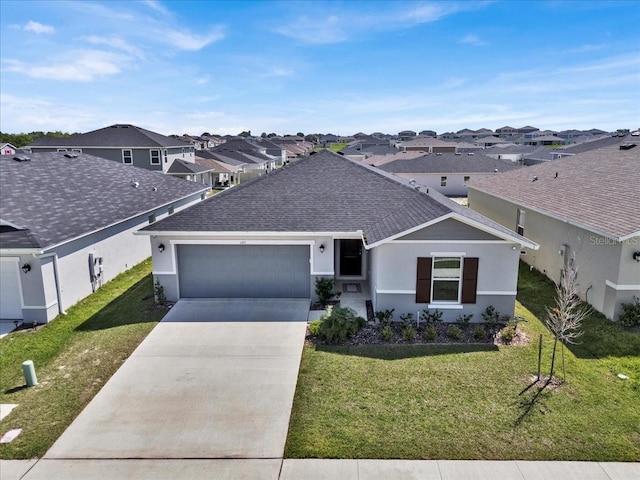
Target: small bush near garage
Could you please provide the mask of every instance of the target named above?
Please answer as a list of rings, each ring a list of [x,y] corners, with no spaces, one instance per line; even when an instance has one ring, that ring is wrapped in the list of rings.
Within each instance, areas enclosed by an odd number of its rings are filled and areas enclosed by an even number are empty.
[[[622,325],[626,327],[635,327],[640,326],[640,298],[633,296],[633,302],[629,303],[624,303],[620,306],[622,306],[623,312],[620,316],[619,320]]]
[[[329,343],[334,343],[343,342],[354,335],[363,328],[366,322],[364,318],[357,316],[356,312],[350,308],[330,306],[322,317],[318,332],[318,336],[323,340]]]

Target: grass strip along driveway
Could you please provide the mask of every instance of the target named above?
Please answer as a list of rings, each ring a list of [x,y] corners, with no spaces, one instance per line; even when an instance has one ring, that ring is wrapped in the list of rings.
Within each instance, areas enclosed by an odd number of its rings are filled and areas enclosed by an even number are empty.
[[[549,369],[552,338],[540,320],[544,317],[544,305],[553,305],[553,286],[544,276],[521,265],[517,313],[528,320],[520,327],[533,341],[526,346],[404,345],[341,347],[304,347],[285,456],[291,458],[506,459],[551,460],[640,461],[640,335],[612,324],[596,312],[585,322],[582,343],[565,350],[567,381],[557,388],[547,389],[533,401],[535,387],[520,394],[531,382],[537,370],[538,335],[543,334],[543,375]],[[629,380],[618,379],[617,373],[628,374]]]
[[[0,424],[0,435],[10,430],[21,428],[22,432],[13,442],[0,445],[0,459],[24,459],[42,456],[165,314],[164,310],[154,309],[150,259],[117,277],[67,311],[67,315],[61,316],[41,328],[13,333],[0,340],[0,403],[19,404]],[[21,365],[24,360],[34,360],[39,385],[25,389]]]

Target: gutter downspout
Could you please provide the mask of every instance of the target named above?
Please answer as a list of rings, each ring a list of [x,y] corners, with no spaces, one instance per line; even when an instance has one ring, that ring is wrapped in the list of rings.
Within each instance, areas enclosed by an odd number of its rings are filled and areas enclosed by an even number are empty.
[[[63,307],[61,291],[60,286],[58,266],[58,258],[57,253],[53,252],[45,254],[35,255],[34,256],[39,259],[44,258],[53,258],[54,281],[56,290],[57,302],[58,306],[58,310],[61,315],[65,315],[67,314]]]

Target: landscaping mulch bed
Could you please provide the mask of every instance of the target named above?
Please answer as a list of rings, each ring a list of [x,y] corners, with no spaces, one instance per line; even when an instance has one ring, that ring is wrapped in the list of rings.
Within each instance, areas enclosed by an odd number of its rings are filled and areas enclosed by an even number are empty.
[[[503,340],[499,334],[500,328],[489,328],[482,324],[472,324],[465,328],[461,328],[459,338],[453,338],[449,333],[449,328],[456,323],[442,323],[434,326],[437,332],[435,340],[428,340],[423,337],[426,328],[424,324],[414,327],[416,332],[415,338],[411,340],[405,339],[402,334],[405,325],[399,322],[392,322],[391,327],[393,334],[391,340],[384,340],[380,332],[383,326],[378,322],[369,322],[355,335],[339,345],[345,346],[368,345],[390,345],[453,344],[505,345],[520,346],[529,344],[529,339],[521,329],[517,329],[514,338],[508,343]],[[328,343],[317,337],[310,335],[307,329],[306,345],[328,345]],[[484,338],[478,338],[474,337],[476,326],[480,326],[484,331]]]

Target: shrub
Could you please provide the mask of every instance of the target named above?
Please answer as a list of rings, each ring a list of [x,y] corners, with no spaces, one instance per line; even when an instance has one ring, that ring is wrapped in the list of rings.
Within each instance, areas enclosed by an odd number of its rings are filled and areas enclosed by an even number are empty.
[[[516,331],[514,326],[508,325],[510,326],[505,327],[500,331],[499,335],[502,341],[506,344],[508,344],[512,342],[515,337]]]
[[[437,331],[435,327],[436,326],[430,325],[425,328],[425,329],[423,333],[423,337],[425,341],[429,341],[431,342],[436,340],[437,336]]]
[[[482,314],[484,320],[488,327],[493,329],[499,324],[500,320],[500,314],[495,309],[492,305],[489,305]]]
[[[405,326],[413,325],[413,321],[414,317],[413,313],[404,313],[406,314],[401,314],[399,318]]]
[[[393,331],[390,325],[384,325],[380,330],[380,335],[383,341],[388,342],[392,340],[393,336]]]
[[[375,312],[375,316],[378,321],[383,325],[388,325],[392,320],[395,309],[387,309],[387,310]]]
[[[322,321],[320,318],[309,323],[308,327],[309,333],[310,335],[315,336],[319,336],[320,328]]]
[[[316,278],[315,285],[315,291],[319,299],[320,304],[324,307],[328,306],[328,302],[332,300],[334,297],[338,298],[341,294],[340,292],[334,291],[334,280],[329,278]]]
[[[633,302],[629,303],[623,303],[621,306],[624,312],[619,316],[619,321],[623,326],[627,327],[631,327],[640,326],[640,298],[633,296]]]
[[[326,313],[322,316],[319,331],[319,336],[329,343],[343,342],[358,332],[366,323],[365,319],[357,316],[355,311],[349,308],[343,307],[328,307]]]
[[[156,301],[158,305],[164,305],[166,302],[166,296],[164,292],[164,288],[157,278],[154,284],[154,290]]]
[[[452,339],[455,340],[459,340],[461,337],[461,329],[456,325],[450,325],[448,328],[447,332],[447,336]]]
[[[434,325],[442,321],[443,312],[436,309],[433,313],[427,310],[423,310],[420,315],[420,319],[428,325]]]
[[[486,337],[486,333],[484,327],[480,325],[476,325],[473,332],[473,337],[477,340],[484,340]]]
[[[469,315],[459,315],[456,319],[456,324],[463,330],[465,330],[469,325],[473,316],[472,314],[467,314]]]
[[[415,340],[417,334],[416,329],[412,326],[408,325],[403,328],[401,334],[403,340],[406,341],[411,341]]]

